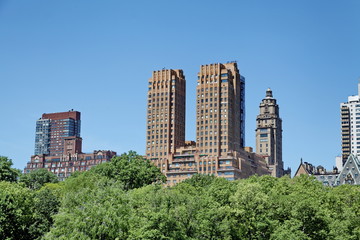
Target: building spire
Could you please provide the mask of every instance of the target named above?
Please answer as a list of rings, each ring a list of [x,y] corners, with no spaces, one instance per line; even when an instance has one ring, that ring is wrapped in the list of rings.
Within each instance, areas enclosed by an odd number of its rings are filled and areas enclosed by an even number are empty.
[[[269,87],[266,92],[266,98],[273,98],[272,91]]]

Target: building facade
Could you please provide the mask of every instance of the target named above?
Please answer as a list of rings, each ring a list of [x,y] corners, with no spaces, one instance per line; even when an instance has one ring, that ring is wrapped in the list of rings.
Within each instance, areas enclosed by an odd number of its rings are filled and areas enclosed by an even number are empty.
[[[208,174],[218,176],[230,180],[248,177],[255,174],[262,175],[271,173],[263,157],[253,152],[251,148],[244,147],[245,141],[245,78],[240,75],[236,62],[230,62],[225,64],[218,63],[200,66],[196,91],[196,141],[185,141],[185,79],[181,70],[167,70],[155,71],[149,81],[147,123],[146,158],[151,160],[153,164],[159,167],[163,174],[167,176],[167,184],[171,186],[188,178],[195,174]]]
[[[345,162],[351,154],[358,156],[360,155],[360,98],[359,100],[360,92],[360,83],[358,83],[358,95],[350,96],[348,97],[348,101],[340,104],[341,116],[341,127],[342,149],[342,155],[343,165]]]
[[[25,174],[37,169],[41,168],[45,168],[49,171],[54,173],[58,178],[61,181],[65,180],[65,178],[70,176],[73,172],[80,171],[86,171],[95,166],[101,163],[108,162],[110,161],[112,157],[116,156],[116,152],[107,150],[97,150],[90,153],[77,153],[69,155],[65,154],[61,156],[49,156],[44,154],[31,156],[31,158],[24,170]]]
[[[295,174],[295,177],[304,174],[314,176],[317,180],[321,182],[326,186],[332,186],[332,187],[341,185],[345,184],[354,185],[360,185],[360,162],[358,158],[355,154],[350,154],[344,164],[342,170],[340,170],[336,167],[333,168],[333,171],[326,171],[326,169],[321,166],[316,167],[309,163],[305,162],[301,162],[297,171]]]
[[[284,169],[282,157],[282,120],[279,115],[279,107],[276,100],[273,96],[271,89],[267,89],[266,96],[262,101],[259,106],[260,112],[256,119],[257,123],[256,134],[256,153],[263,156],[272,172],[272,176],[276,177],[280,177],[284,175]]]
[[[175,153],[175,149],[184,145],[185,141],[185,104],[186,86],[185,77],[182,70],[165,70],[154,71],[151,78],[149,79],[148,94],[147,117],[147,123],[146,158],[154,158],[162,160],[166,158],[169,153]]]
[[[44,113],[41,118],[36,121],[35,148],[35,155],[44,154],[52,156],[59,156],[63,154],[64,148],[64,138],[69,137],[80,137],[80,129],[81,123],[80,116],[80,112],[71,110],[67,112],[52,113],[46,114]]]
[[[196,141],[198,150],[202,153],[211,156],[216,156],[227,155],[228,152],[239,151],[244,147],[245,141],[245,78],[239,74],[236,61],[235,63],[202,65],[200,71],[198,75],[198,83],[196,91],[197,95],[196,113]]]
[[[31,158],[24,170],[24,174],[40,168],[45,168],[57,175],[59,180],[63,180],[74,172],[77,171],[85,171],[98,164],[101,163],[110,161],[112,157],[116,156],[116,152],[108,150],[98,150],[91,153],[82,153],[82,139],[80,136],[80,112],[70,110],[72,111],[66,112],[43,114],[42,116],[36,123],[35,154]]]

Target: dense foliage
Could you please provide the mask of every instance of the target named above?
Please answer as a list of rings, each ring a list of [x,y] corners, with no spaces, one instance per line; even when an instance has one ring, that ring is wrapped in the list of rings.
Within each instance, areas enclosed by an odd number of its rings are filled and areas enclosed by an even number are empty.
[[[161,183],[165,180],[160,171],[134,152],[130,152],[112,160],[110,163],[102,164],[87,172],[77,174],[60,183],[48,183],[39,189],[26,187],[23,183],[0,182],[0,239],[180,239],[272,239],[276,240],[301,239],[345,239],[360,239],[360,186],[345,185],[334,188],[325,187],[313,178],[305,175],[291,179],[287,177],[275,178],[269,176],[255,177],[236,181],[230,181],[212,176],[197,175],[172,187],[164,187]]]
[[[0,181],[2,181],[15,182],[19,176],[20,175],[20,171],[11,167],[13,165],[12,160],[7,158],[7,157],[0,156]]]
[[[56,175],[46,169],[42,168],[43,169],[38,169],[31,172],[27,174],[22,174],[20,177],[19,181],[24,183],[29,188],[37,190],[47,183],[54,183],[58,182],[58,179]]]

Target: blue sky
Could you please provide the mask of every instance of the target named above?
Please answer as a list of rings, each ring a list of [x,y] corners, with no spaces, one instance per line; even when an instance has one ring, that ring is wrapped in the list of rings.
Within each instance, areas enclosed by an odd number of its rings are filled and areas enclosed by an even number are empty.
[[[360,75],[360,0],[292,1],[283,0],[265,1],[228,1],[167,1],[163,0],[145,1],[103,1],[73,0],[52,1],[44,0],[20,1],[0,0],[0,88],[1,92],[0,111],[0,154],[12,159],[16,168],[23,169],[34,151],[35,121],[44,113],[67,111],[73,109],[82,112],[82,124],[83,152],[109,148],[120,153],[132,150],[144,155],[145,145],[146,105],[147,82],[153,70],[159,70],[163,68],[183,69],[187,79],[187,92],[186,139],[195,140],[195,91],[197,75],[200,65],[237,60],[242,75],[246,77],[246,145],[255,147],[255,122],[259,104],[269,86],[278,102],[283,123],[283,158],[286,165],[296,171],[301,158],[316,165],[320,164],[330,169],[335,163],[335,157],[341,153],[340,122],[339,104],[347,100],[347,96],[357,94],[357,85]]]

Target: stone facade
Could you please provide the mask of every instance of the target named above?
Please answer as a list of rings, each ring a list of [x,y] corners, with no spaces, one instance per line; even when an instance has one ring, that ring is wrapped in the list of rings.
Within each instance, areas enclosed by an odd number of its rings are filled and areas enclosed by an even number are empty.
[[[344,184],[360,185],[360,162],[356,156],[357,155],[350,154],[345,163],[342,170],[340,172],[335,166],[332,172],[328,172],[326,169],[321,166],[316,167],[309,163],[300,161],[301,163],[296,173],[295,172],[295,177],[304,174],[313,176],[322,183],[327,186],[336,186]]]
[[[111,151],[107,150],[98,150],[91,153],[78,153],[69,155],[65,154],[61,156],[50,156],[42,154],[43,155],[35,155],[31,156],[31,160],[27,164],[26,168],[24,169],[24,173],[29,173],[34,170],[41,168],[45,168],[57,175],[60,181],[63,181],[65,178],[70,176],[73,172],[78,171],[87,171],[92,167],[101,163],[108,162],[110,161],[112,157],[116,156],[116,152]]]
[[[166,159],[169,153],[174,153],[176,148],[184,145],[185,139],[185,77],[182,70],[164,70],[154,71],[151,78],[149,79],[148,88],[147,122],[146,143],[146,158],[153,158]]]
[[[262,175],[270,175],[271,173],[263,157],[253,152],[251,148],[244,148],[245,140],[245,78],[240,75],[236,61],[223,64],[219,63],[200,66],[200,71],[198,75],[198,84],[196,90],[196,141],[184,141],[185,123],[185,80],[182,70],[168,70],[154,71],[152,77],[149,81],[146,150],[146,158],[151,160],[167,177],[167,185],[173,185],[191,177],[195,174],[207,174],[225,178],[231,180],[248,177],[255,174]]]
[[[279,115],[279,107],[276,100],[273,96],[271,89],[266,90],[266,96],[260,104],[260,112],[256,119],[257,123],[256,136],[256,153],[263,156],[272,172],[272,176],[276,177],[280,177],[284,175],[284,169],[282,157],[282,120]]]

